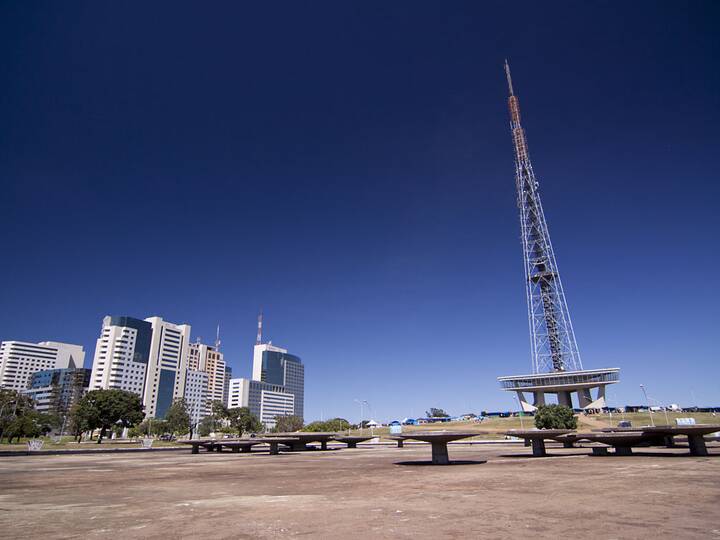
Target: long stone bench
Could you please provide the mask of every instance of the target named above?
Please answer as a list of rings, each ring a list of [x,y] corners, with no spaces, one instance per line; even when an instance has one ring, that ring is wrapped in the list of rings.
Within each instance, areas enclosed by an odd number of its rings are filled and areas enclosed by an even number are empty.
[[[312,442],[319,442],[321,445],[321,450],[327,450],[327,443],[337,437],[338,433],[318,432],[292,432],[290,433],[286,433],[268,434],[265,438],[265,440],[284,438],[288,440],[288,442],[282,444],[289,446],[294,451],[309,450],[308,444]]]
[[[615,455],[631,455],[633,446],[647,445],[652,442],[656,442],[656,436],[642,432],[644,431],[624,431],[622,432],[602,432],[580,433],[569,433],[558,437],[562,441],[578,441],[582,440],[592,442],[597,442],[609,446],[613,446]],[[593,455],[607,455],[608,447],[592,447]]]
[[[201,446],[210,452],[214,451],[221,452],[223,447],[228,448],[234,453],[247,453],[251,452],[253,446],[265,444],[269,445],[269,454],[274,455],[279,454],[279,445],[292,445],[300,440],[295,437],[274,437],[272,438],[227,439],[196,440],[179,441],[181,444],[192,445],[191,454],[198,454]]]
[[[372,439],[374,437],[368,436],[335,436],[333,439],[336,441],[347,444],[347,448],[357,448],[357,444],[367,441]]]
[[[523,439],[530,442],[532,447],[532,455],[535,457],[543,457],[547,455],[545,445],[545,440],[552,440],[558,442],[562,442],[564,446],[571,445],[572,441],[559,439],[557,438],[567,434],[572,433],[572,430],[566,429],[537,429],[535,430],[512,430],[503,432],[503,434]]]

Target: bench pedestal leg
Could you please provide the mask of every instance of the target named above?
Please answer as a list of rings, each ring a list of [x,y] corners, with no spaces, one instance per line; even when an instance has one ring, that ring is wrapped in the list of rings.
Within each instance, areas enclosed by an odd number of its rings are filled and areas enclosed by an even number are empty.
[[[398,440],[397,443],[397,447],[399,448],[403,448],[404,446],[404,441],[402,440]]]
[[[234,447],[232,447],[232,453],[239,453],[240,451],[240,447],[236,446]]]
[[[321,441],[321,450],[327,450],[327,441]]]
[[[688,441],[691,455],[698,456],[707,456],[708,452],[704,438],[702,435],[688,435]]]
[[[672,448],[676,446],[674,441],[674,437],[671,435],[667,435],[669,436],[666,436],[664,441],[667,448]]]
[[[525,439],[524,442],[524,446],[527,447],[531,446],[531,440],[529,439]]]
[[[572,448],[574,447],[574,443],[570,441],[567,441],[563,442],[563,447],[566,448]]]
[[[250,453],[251,451],[251,447],[249,446],[243,446],[242,449],[242,453]]]
[[[547,455],[546,452],[544,440],[538,438],[536,439],[532,439],[531,446],[532,444],[532,450],[533,456],[538,457],[542,457]]]
[[[357,448],[357,443],[355,442],[348,442],[347,445],[348,448]]]
[[[592,454],[596,456],[607,456],[608,454],[608,448],[606,447],[593,447],[592,450]]]
[[[278,455],[279,453],[279,443],[270,443],[270,455]]]
[[[215,450],[218,452],[222,452],[222,445],[215,445]]]
[[[191,453],[194,454],[199,454],[199,446],[197,445],[193,445],[192,448]]]
[[[614,453],[615,455],[626,456],[632,455],[632,448],[630,447],[626,447],[617,446],[615,449]]]
[[[436,465],[447,465],[450,463],[448,453],[447,444],[438,442],[431,443],[432,449],[432,463]]]

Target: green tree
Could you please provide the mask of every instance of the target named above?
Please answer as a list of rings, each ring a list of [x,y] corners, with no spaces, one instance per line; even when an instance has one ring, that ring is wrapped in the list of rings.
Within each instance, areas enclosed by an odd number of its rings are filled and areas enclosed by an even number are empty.
[[[5,435],[9,436],[8,443],[14,438],[19,438],[24,435],[25,429],[30,429],[38,419],[34,414],[35,413],[33,400],[29,397],[17,391],[8,389],[0,389],[0,442]]]
[[[9,444],[14,437],[19,441],[21,437],[28,437],[33,438],[46,435],[51,431],[59,426],[59,416],[39,412],[31,409],[25,411],[20,415],[15,417],[10,423],[7,428],[8,440]]]
[[[178,398],[173,401],[165,416],[166,427],[169,433],[174,435],[187,433],[189,432],[191,438],[193,429],[192,422],[188,411],[187,404],[184,398]]]
[[[213,416],[216,420],[222,420],[229,419],[229,409],[225,406],[223,402],[219,400],[214,400],[211,404],[211,412]]]
[[[542,405],[537,408],[534,419],[535,425],[538,429],[577,429],[577,419],[574,415],[573,410],[567,406],[552,404],[550,405]]]
[[[449,417],[450,415],[446,413],[443,409],[431,407],[429,411],[426,411],[426,416],[429,418],[440,418]]]
[[[198,426],[198,434],[202,437],[206,437],[212,432],[216,431],[216,423],[214,417],[211,415],[202,419]]]
[[[241,437],[243,433],[259,432],[263,430],[263,425],[255,415],[251,413],[249,407],[241,407],[237,408],[228,409],[228,419],[231,427],[235,429],[238,433],[238,436]]]
[[[115,424],[119,424],[123,427],[132,427],[142,421],[144,416],[142,402],[139,396],[132,392],[114,389],[108,390],[94,390],[89,392],[82,397],[73,411],[73,422],[79,425],[86,426],[89,430],[100,429],[98,444],[102,442],[103,437]]]
[[[78,443],[81,441],[82,434],[93,429],[94,421],[93,417],[97,412],[95,408],[88,402],[85,402],[81,399],[74,404],[69,413],[69,429]]]
[[[351,424],[346,419],[340,418],[334,418],[327,421],[314,421],[304,427],[301,431],[312,432],[340,432],[345,431],[351,428]]]
[[[274,432],[278,432],[282,433],[300,431],[303,427],[303,420],[301,417],[293,415],[282,415],[284,416],[277,415],[275,418],[275,427],[271,430]]]

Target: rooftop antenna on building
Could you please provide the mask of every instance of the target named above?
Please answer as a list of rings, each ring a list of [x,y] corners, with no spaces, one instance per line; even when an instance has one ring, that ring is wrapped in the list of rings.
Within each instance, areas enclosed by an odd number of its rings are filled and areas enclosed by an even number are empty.
[[[218,352],[221,344],[220,335],[220,326],[218,323],[217,327],[215,345],[215,350]]]
[[[262,310],[261,310],[258,316],[258,324],[256,341],[256,345],[258,345],[262,344],[262,334],[263,318],[263,314]]]

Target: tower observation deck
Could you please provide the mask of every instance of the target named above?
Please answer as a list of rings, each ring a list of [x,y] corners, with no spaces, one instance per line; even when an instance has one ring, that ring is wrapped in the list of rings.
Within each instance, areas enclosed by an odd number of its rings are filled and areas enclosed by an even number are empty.
[[[578,392],[579,406],[586,409],[605,407],[605,385],[619,381],[619,368],[612,368],[587,371],[583,368],[563,288],[540,197],[539,186],[530,159],[526,137],[521,122],[519,101],[514,92],[509,66],[506,60],[505,69],[509,91],[508,105],[510,114],[510,122],[515,154],[515,173],[524,263],[524,269],[532,363],[532,375],[501,377],[498,380],[504,390],[516,392],[524,409],[530,411],[545,403],[545,393],[557,394],[559,403],[572,406],[572,393]],[[534,405],[529,404],[524,395],[525,390],[534,394]],[[593,398],[590,391],[597,387],[597,396]]]

